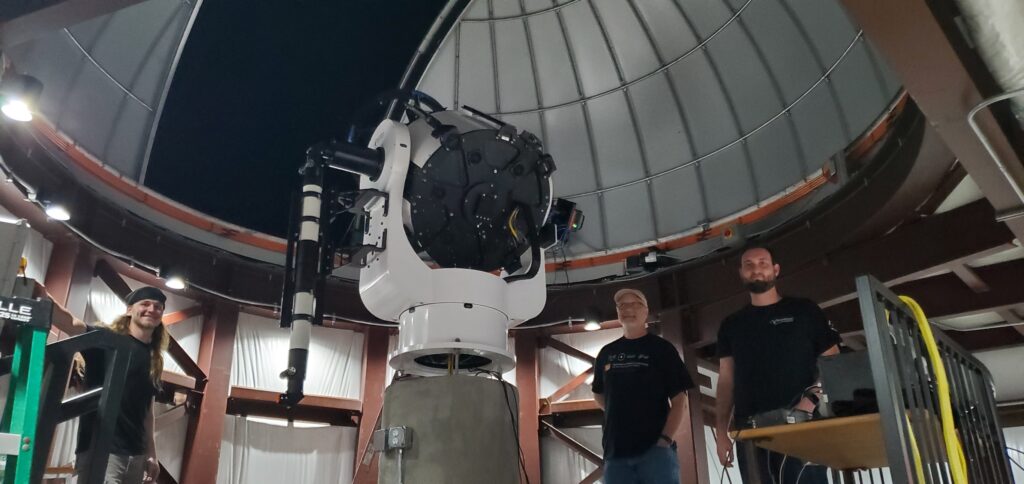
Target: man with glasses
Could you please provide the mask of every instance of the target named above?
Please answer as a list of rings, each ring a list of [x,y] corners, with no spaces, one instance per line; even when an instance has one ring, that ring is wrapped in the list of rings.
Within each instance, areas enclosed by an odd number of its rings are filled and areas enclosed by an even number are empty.
[[[666,340],[647,332],[648,305],[644,294],[636,289],[621,289],[614,296],[618,317],[623,329],[623,336],[602,348],[596,358],[592,388],[596,402],[604,409],[603,437],[605,482],[609,484],[641,483],[650,484],[675,484],[679,482],[679,462],[673,437],[682,421],[686,408],[685,392],[695,386],[675,347]]]

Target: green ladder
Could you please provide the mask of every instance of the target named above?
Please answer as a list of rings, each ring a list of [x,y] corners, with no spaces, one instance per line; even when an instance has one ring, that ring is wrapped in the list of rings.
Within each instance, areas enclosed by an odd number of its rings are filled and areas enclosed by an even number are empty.
[[[52,317],[52,302],[19,297],[0,297],[0,318],[17,325],[16,341],[10,365],[10,383],[5,407],[0,424],[0,456],[6,457],[3,475],[3,484],[30,484],[33,464],[38,457],[35,452],[48,452],[49,449],[38,449],[35,443],[39,422],[39,412],[44,374],[46,345]],[[23,286],[21,278],[16,285],[14,293],[31,292],[31,286]]]

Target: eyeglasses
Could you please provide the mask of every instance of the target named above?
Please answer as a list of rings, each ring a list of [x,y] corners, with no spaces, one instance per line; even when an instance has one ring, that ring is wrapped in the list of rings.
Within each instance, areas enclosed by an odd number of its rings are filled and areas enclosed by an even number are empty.
[[[620,303],[616,304],[616,308],[620,310],[625,309],[644,307],[645,305],[643,302],[638,301],[632,302]]]

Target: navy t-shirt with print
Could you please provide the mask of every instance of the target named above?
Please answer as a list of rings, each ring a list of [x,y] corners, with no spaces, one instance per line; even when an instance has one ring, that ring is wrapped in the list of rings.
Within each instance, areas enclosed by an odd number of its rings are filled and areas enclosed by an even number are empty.
[[[604,458],[619,458],[639,455],[657,443],[666,421],[670,407],[669,399],[694,386],[689,374],[674,346],[667,341],[655,335],[649,334],[637,339],[620,338],[602,348],[596,359],[592,391],[603,395],[605,404],[603,435]]]

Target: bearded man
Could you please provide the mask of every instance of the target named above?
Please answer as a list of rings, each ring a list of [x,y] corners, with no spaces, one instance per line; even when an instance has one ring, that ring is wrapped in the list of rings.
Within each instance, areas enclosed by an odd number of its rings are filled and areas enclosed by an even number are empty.
[[[781,268],[767,247],[753,246],[742,252],[739,276],[750,294],[750,304],[724,319],[718,332],[717,347],[720,371],[717,386],[716,416],[716,435],[718,455],[723,466],[731,465],[733,457],[733,443],[728,433],[731,428],[747,428],[749,418],[760,413],[785,408],[812,413],[815,407],[809,392],[817,383],[817,357],[839,353],[840,338],[819,306],[808,299],[781,296],[775,284]],[[823,484],[827,482],[826,469],[820,466],[808,465],[797,459],[746,444],[737,453],[744,484],[795,484],[798,480],[803,484]]]

